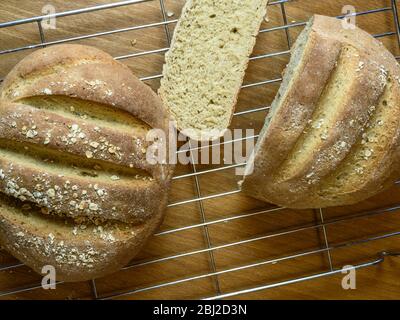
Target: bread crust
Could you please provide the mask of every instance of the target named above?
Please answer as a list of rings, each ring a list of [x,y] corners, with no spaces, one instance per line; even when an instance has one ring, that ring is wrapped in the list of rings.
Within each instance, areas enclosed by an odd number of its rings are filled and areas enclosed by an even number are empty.
[[[111,56],[95,48],[81,45],[68,44],[55,46],[36,51],[18,63],[3,81],[1,99],[14,102],[25,97],[45,95],[59,95],[75,97],[85,100],[99,102],[127,112],[147,123],[150,127],[163,129],[168,127],[169,117],[157,95],[148,87],[135,77],[127,66],[114,60]]]
[[[17,64],[3,82],[0,95],[0,192],[4,194],[0,200],[0,242],[15,256],[39,273],[44,265],[51,264],[57,269],[57,280],[76,281],[91,279],[116,271],[133,258],[162,221],[166,203],[173,167],[167,164],[150,164],[147,160],[146,153],[152,142],[146,140],[147,133],[154,128],[168,132],[169,116],[157,95],[132,74],[128,67],[116,61],[109,55],[92,47],[77,45],[59,45],[36,51]],[[110,238],[96,237],[96,227],[106,231]],[[75,251],[82,254],[82,259],[73,259]],[[83,232],[82,236],[76,236],[76,227]]]
[[[303,209],[354,204],[367,198],[392,185],[399,176],[398,155],[398,120],[385,124],[386,128],[383,132],[376,124],[376,116],[389,115],[395,119],[399,118],[400,87],[399,83],[400,69],[395,59],[379,41],[360,29],[344,29],[340,20],[317,15],[309,23],[310,29],[298,72],[293,77],[290,86],[275,99],[276,108],[269,115],[247,170],[250,174],[246,176],[242,185],[242,190],[251,196],[286,207]],[[385,149],[380,148],[375,141],[367,141],[362,137],[368,133],[376,133],[379,139],[387,134],[391,135]],[[365,152],[368,161],[359,156],[359,152]],[[383,105],[389,91],[388,107]],[[296,49],[301,43],[296,43]],[[365,149],[368,145],[372,149]],[[251,165],[254,169],[251,174]]]
[[[0,209],[0,242],[4,248],[39,274],[42,274],[42,268],[49,265],[55,268],[56,281],[74,282],[84,281],[104,276],[116,272],[129,263],[140,251],[154,232],[159,228],[163,218],[163,208],[166,204],[167,196],[162,196],[163,200],[158,213],[151,217],[144,223],[132,226],[111,224],[107,226],[87,226],[83,225],[77,226],[72,223],[67,224],[63,221],[53,220],[48,217],[43,217],[37,212],[24,213],[16,212],[14,207],[2,201]],[[43,227],[43,223],[48,223],[47,227]]]

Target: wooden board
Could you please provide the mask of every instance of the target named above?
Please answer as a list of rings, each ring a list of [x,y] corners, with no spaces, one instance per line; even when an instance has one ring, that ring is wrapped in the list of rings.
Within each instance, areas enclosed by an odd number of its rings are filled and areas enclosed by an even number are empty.
[[[320,212],[311,210],[298,211],[290,210],[268,211],[274,206],[251,199],[239,193],[169,208],[160,232],[206,222],[228,219],[229,221],[191,228],[178,232],[154,236],[144,250],[133,263],[143,263],[96,281],[98,296],[103,297],[119,292],[138,291],[121,297],[127,299],[155,299],[198,298],[250,288],[316,273],[328,271],[330,267],[327,252],[303,255],[295,259],[285,259],[215,276],[201,276],[214,272],[280,258],[303,252],[322,249],[326,246],[323,229],[314,226],[322,221]],[[400,299],[400,258],[393,257],[378,265],[357,271],[357,290],[342,290],[343,274],[237,296],[241,299]],[[388,191],[356,206],[323,210],[325,221],[340,219],[344,221],[330,224],[325,229],[329,245],[334,245],[400,231],[399,209],[356,219],[349,219],[355,214],[384,207],[394,206],[400,203],[399,187],[395,186]],[[118,8],[71,16],[57,19],[57,30],[44,30],[45,41],[51,41],[111,30],[159,22],[163,20],[158,0]],[[164,25],[76,41],[76,43],[93,45],[110,53],[115,57],[168,47]],[[199,175],[197,180],[192,176],[175,180],[170,194],[170,203],[237,190],[237,181],[241,179],[232,169]],[[285,4],[287,23],[306,21],[313,13],[335,16],[340,14],[344,5],[352,4],[359,12],[391,6],[390,0],[331,0],[327,1],[307,0],[295,0]],[[337,268],[375,259],[377,253],[384,251],[400,251],[400,238],[393,236],[375,241],[336,249],[330,252],[333,267]],[[91,282],[58,285],[56,290],[35,289],[1,296],[6,299],[92,299],[94,295]],[[279,78],[289,58],[288,53],[251,61],[244,84]],[[40,43],[37,23],[0,29],[0,51]],[[236,112],[269,106],[279,86],[277,82],[243,89],[236,108]],[[259,35],[254,55],[270,54],[288,50],[287,36],[293,42],[302,27],[293,27],[287,31],[279,29]],[[42,8],[48,1],[10,0],[0,2],[0,22],[41,15]],[[26,267],[21,267],[0,271],[0,293],[40,285],[40,277]],[[139,78],[160,74],[164,58],[163,52],[123,60]],[[395,30],[392,11],[358,16],[357,24],[374,35]],[[267,110],[233,117],[232,128],[253,128],[258,132],[262,126]],[[24,51],[0,55],[0,78],[4,77],[14,64],[33,50]],[[52,0],[57,12],[110,2],[106,0],[88,0],[72,2]],[[281,5],[272,5],[262,28],[268,29],[284,25]],[[184,0],[164,0],[171,21],[179,16]],[[400,54],[396,35],[390,35],[379,39],[396,55]],[[193,173],[193,165],[179,165],[176,171],[176,176]],[[16,263],[15,259],[1,251],[0,264]],[[217,168],[222,165],[195,165],[197,171]],[[155,90],[159,87],[159,79],[145,82]],[[303,227],[302,231],[286,232],[276,236],[268,236],[285,230]],[[229,218],[265,210],[265,212],[233,220]],[[169,32],[173,32],[174,23],[168,25]],[[192,277],[196,280],[178,281]],[[179,283],[160,286],[175,281]],[[259,240],[246,241],[255,238]],[[229,245],[238,242],[242,244]]]

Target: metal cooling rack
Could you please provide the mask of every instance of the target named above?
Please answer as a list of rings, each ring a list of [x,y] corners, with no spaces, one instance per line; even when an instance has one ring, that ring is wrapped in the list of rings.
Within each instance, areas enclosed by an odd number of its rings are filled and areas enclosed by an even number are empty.
[[[172,180],[193,177],[197,196],[191,199],[170,203],[168,207],[176,207],[191,203],[198,203],[200,207],[201,223],[186,226],[159,232],[155,236],[160,237],[164,235],[175,233],[197,228],[203,228],[207,247],[203,249],[166,256],[144,261],[134,262],[123,269],[128,269],[162,262],[203,253],[209,254],[211,272],[193,276],[188,276],[177,280],[164,282],[154,285],[116,293],[105,296],[99,296],[95,279],[90,282],[94,299],[111,299],[126,296],[132,296],[136,293],[171,286],[204,278],[215,278],[216,294],[202,299],[220,299],[234,297],[245,294],[341,273],[344,269],[334,269],[332,262],[331,252],[341,248],[346,248],[379,240],[400,236],[400,231],[388,233],[333,245],[329,244],[326,227],[363,218],[376,216],[389,212],[400,210],[400,205],[362,212],[335,219],[325,220],[323,209],[315,210],[320,219],[320,223],[281,230],[256,237],[212,247],[210,240],[207,227],[246,218],[283,210],[284,208],[276,207],[210,221],[206,220],[202,202],[206,200],[226,197],[241,192],[237,189],[207,196],[201,196],[198,176],[244,166],[245,162],[219,168],[199,171],[194,161],[191,165],[192,173],[176,176]],[[29,23],[36,24],[40,38],[40,43],[0,51],[0,56],[26,50],[40,48],[51,45],[59,44],[148,28],[164,27],[168,45],[171,40],[171,34],[168,26],[176,23],[177,19],[169,20],[165,5],[165,0],[129,0],[61,12],[51,15],[46,15],[0,23],[0,29]],[[146,2],[158,2],[163,20],[159,22],[135,26],[73,37],[52,41],[46,41],[44,31],[41,25],[41,21],[52,17],[58,18],[126,6],[131,6]],[[262,261],[221,270],[217,270],[213,254],[217,250],[290,234],[294,234],[306,230],[321,230],[324,238],[324,247],[316,250],[309,250]],[[328,260],[329,267],[328,271],[263,285],[225,293],[220,291],[217,276],[302,257],[314,255],[320,253],[325,253]],[[377,38],[396,36],[400,48],[400,27],[396,0],[391,0],[390,6],[355,13],[354,16],[371,15],[383,12],[391,12],[395,25],[395,30],[373,35]],[[288,31],[292,28],[304,26],[307,22],[288,23],[285,8],[285,4],[293,0],[270,1],[269,6],[280,6],[280,10],[284,24],[280,26],[260,30],[260,34],[281,30],[285,30],[288,49],[293,45]],[[356,269],[370,267],[382,263],[387,256],[398,256],[400,253],[382,251],[368,261],[352,265]],[[0,291],[0,298],[19,293],[40,289],[41,285],[37,284]],[[114,57],[118,60],[168,52],[169,47],[140,52]],[[275,78],[243,85],[243,89],[259,86],[263,86],[280,82],[282,78]],[[271,58],[282,55],[289,55],[290,50],[252,56],[251,60]],[[234,113],[235,118],[247,114],[267,110],[267,105],[244,111]],[[0,272],[8,271],[24,266],[21,262],[16,264],[0,265]],[[257,139],[258,135],[219,143],[214,145],[224,145],[249,139]],[[144,81],[162,78],[160,73],[139,78]],[[193,161],[193,151],[210,146],[190,147],[186,150],[181,150],[177,152],[190,152]],[[400,55],[395,58],[400,60]]]

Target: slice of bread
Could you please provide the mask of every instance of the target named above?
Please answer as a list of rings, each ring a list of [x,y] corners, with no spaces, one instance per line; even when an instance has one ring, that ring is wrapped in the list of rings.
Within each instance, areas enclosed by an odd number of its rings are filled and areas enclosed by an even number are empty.
[[[272,105],[254,152],[247,166],[242,190],[254,197],[286,207],[295,208],[314,208],[354,204],[370,197],[394,183],[400,175],[399,157],[400,113],[400,68],[394,57],[381,43],[359,28],[348,28],[335,18],[314,16],[297,40],[280,89]]]
[[[253,47],[262,21],[266,13],[267,0],[189,0],[184,7],[181,17],[176,27],[170,51],[166,55],[166,64],[164,65],[163,76],[159,93],[164,103],[168,108],[174,120],[178,129],[191,138],[197,140],[211,140],[222,136],[225,130],[229,125]]]

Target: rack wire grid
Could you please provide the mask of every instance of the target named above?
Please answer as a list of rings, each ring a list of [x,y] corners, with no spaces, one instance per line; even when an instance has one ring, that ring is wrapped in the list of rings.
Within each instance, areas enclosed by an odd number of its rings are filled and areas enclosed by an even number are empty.
[[[257,201],[241,194],[236,183],[242,178],[234,174],[236,168],[243,167],[245,163],[226,165],[203,165],[196,162],[195,151],[209,152],[209,146],[191,146],[178,152],[188,153],[192,161],[188,166],[178,165],[173,181],[170,200],[164,224],[140,255],[120,272],[111,276],[87,282],[75,283],[58,282],[56,291],[41,289],[41,277],[2,250],[0,257],[0,296],[4,299],[45,298],[145,299],[152,298],[202,298],[206,299],[239,298],[305,298],[310,291],[310,297],[375,297],[362,294],[358,295],[342,290],[340,283],[342,275],[352,265],[375,290],[394,290],[389,297],[400,297],[392,278],[385,278],[385,259],[393,261],[399,248],[400,224],[400,198],[397,184],[390,190],[356,206],[302,211],[290,210]],[[156,90],[159,84],[164,56],[168,49],[172,33],[185,0],[130,0],[110,3],[96,4],[86,0],[87,8],[70,9],[61,1],[54,1],[54,6],[64,8],[52,16],[57,18],[57,30],[45,29],[40,22],[50,15],[19,19],[27,12],[38,12],[45,1],[26,1],[23,8],[14,1],[0,4],[2,10],[0,28],[0,76],[3,77],[16,62],[33,50],[52,45],[75,42],[94,45],[111,53],[116,59],[128,64],[142,80]],[[279,0],[269,2],[268,14],[262,26],[233,119],[232,128],[254,128],[257,134],[220,142],[223,146],[255,140],[281,80],[281,73],[289,59],[290,47],[310,16],[317,13],[343,18],[342,6],[354,4],[356,11],[357,24],[379,38],[399,60],[400,30],[396,0],[335,1],[297,0]],[[9,22],[11,16],[19,18]],[[333,284],[326,279],[336,279]]]

